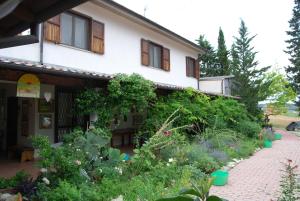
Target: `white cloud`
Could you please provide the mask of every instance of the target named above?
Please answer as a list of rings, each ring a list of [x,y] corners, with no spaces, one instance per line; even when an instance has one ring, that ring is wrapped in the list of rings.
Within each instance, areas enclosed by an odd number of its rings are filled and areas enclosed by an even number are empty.
[[[292,16],[293,0],[203,0],[116,0],[115,1],[140,14],[144,15],[144,9],[146,6],[146,17],[158,23],[192,41],[196,40],[200,34],[205,34],[206,38],[216,47],[219,27],[221,26],[224,32],[227,45],[229,49],[233,41],[233,36],[237,36],[240,23],[240,18],[244,20],[249,30],[252,35],[258,34],[253,43],[255,50],[259,52],[257,58],[262,66],[266,66],[270,65],[275,66],[283,71],[284,66],[288,65],[288,56],[283,51],[286,47],[285,41],[287,38],[286,32],[289,28],[288,21]]]

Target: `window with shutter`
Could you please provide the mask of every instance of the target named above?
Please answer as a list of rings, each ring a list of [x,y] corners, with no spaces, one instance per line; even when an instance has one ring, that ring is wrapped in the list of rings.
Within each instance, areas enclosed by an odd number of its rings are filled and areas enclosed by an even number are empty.
[[[86,18],[76,15],[72,13],[62,13],[60,22],[61,24],[61,31],[60,35],[61,39],[61,43],[83,49],[89,49],[89,42],[88,44],[90,32],[89,24],[89,20]]]
[[[199,65],[194,58],[188,57],[186,57],[186,76],[189,77],[199,78]]]
[[[92,35],[91,46],[91,50],[96,53],[103,54],[104,54],[104,24],[96,21],[93,21],[92,24]]]
[[[44,36],[45,40],[52,41],[50,42],[60,43],[60,27],[61,29],[60,22],[60,15],[58,15],[50,19],[46,22],[44,24]]]
[[[146,66],[150,66],[152,67],[161,69],[166,71],[170,71],[170,50],[162,46],[150,41],[142,39],[141,42],[141,61],[142,65]]]
[[[100,22],[91,19],[75,12],[71,11],[69,12],[65,12],[49,20],[45,24],[45,39],[56,43],[60,43],[72,46],[83,49],[90,50],[96,53],[104,54],[104,24]]]

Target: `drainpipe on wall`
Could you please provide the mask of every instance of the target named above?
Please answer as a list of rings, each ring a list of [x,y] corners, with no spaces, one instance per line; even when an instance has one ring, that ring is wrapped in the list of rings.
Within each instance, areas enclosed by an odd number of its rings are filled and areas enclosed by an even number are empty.
[[[39,53],[40,58],[38,59],[41,61],[39,61],[42,66],[43,64],[43,51],[44,39],[43,41],[44,35],[44,27],[42,22],[40,25],[40,53],[39,51],[40,55]]]
[[[200,90],[200,83],[199,85],[200,77],[200,61],[198,60],[197,62],[199,63],[198,67],[199,65],[199,70],[198,73],[199,71],[199,76],[197,76],[197,89]]]

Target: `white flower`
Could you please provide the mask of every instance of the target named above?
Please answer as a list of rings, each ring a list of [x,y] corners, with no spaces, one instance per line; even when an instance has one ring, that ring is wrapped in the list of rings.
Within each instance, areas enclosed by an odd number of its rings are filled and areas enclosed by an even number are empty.
[[[102,173],[102,169],[99,169],[99,172]]]
[[[42,173],[47,173],[48,170],[45,168],[41,168],[40,171]]]
[[[79,147],[78,149],[77,147],[76,151],[80,151]]]
[[[70,142],[69,146],[73,145],[71,144]]]
[[[100,157],[101,161],[103,158],[104,157]]]
[[[170,166],[170,164],[168,163],[165,165]]]
[[[49,185],[50,183],[50,181],[45,177],[43,177],[42,180],[46,185]]]
[[[176,161],[172,158],[169,158],[168,162],[172,163],[172,162]]]
[[[77,160],[74,162],[78,165],[81,165],[81,161]]]
[[[126,162],[126,160],[122,160],[122,162]]]
[[[116,169],[118,171],[121,176],[122,174],[122,169],[117,167],[115,167],[115,171]]]

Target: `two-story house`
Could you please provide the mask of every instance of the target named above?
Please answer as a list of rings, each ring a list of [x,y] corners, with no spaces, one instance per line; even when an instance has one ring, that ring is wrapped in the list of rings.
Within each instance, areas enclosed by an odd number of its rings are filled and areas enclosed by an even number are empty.
[[[73,102],[76,91],[86,86],[100,87],[107,84],[108,80],[118,73],[137,73],[157,84],[158,88],[166,90],[178,89],[188,87],[199,89],[199,69],[198,54],[205,52],[198,45],[113,1],[107,0],[92,0],[60,14],[43,23],[39,27],[39,35],[40,39],[38,43],[16,47],[0,49],[0,149],[5,150],[12,146],[30,146],[28,136],[37,134],[48,136],[52,142],[58,142],[63,134],[68,132],[76,125],[84,126],[87,119],[72,114]],[[128,143],[131,139],[122,135],[122,139],[116,139],[115,144]],[[132,121],[122,123],[120,128],[131,127]]]

